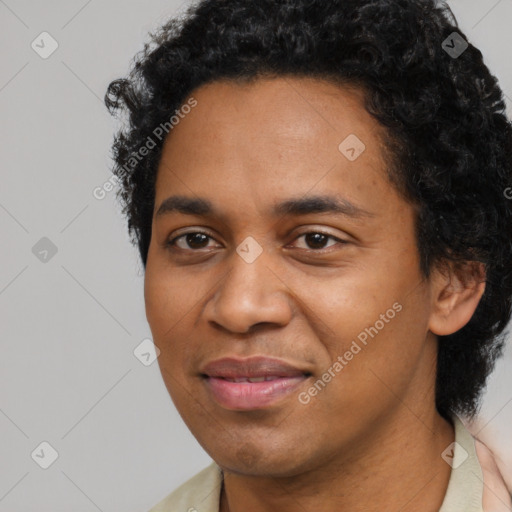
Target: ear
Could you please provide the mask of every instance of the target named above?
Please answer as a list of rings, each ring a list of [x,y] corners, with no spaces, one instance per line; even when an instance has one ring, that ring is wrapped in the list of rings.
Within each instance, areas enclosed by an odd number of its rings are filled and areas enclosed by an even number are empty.
[[[432,301],[429,328],[432,333],[442,336],[453,334],[467,324],[473,315],[485,290],[486,274],[484,264],[476,261],[454,262],[449,261],[443,264],[435,269],[431,278]]]

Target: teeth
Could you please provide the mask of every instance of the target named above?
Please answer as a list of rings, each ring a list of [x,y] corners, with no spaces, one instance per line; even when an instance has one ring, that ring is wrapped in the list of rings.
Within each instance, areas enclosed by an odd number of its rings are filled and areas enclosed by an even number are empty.
[[[279,377],[275,376],[263,376],[261,377],[257,377],[249,378],[245,377],[237,378],[225,378],[226,381],[237,383],[245,382],[256,383],[266,381],[270,381],[279,379]]]

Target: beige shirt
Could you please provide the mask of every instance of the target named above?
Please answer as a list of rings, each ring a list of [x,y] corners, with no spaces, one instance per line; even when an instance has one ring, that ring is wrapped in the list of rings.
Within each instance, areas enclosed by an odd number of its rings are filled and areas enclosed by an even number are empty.
[[[454,415],[455,441],[452,451],[448,446],[443,457],[452,465],[452,469],[445,498],[439,512],[483,512],[482,506],[483,492],[483,477],[482,470],[476,455],[474,439],[458,418]],[[222,486],[222,472],[215,462],[201,471],[179,487],[148,512],[219,512],[220,495]]]

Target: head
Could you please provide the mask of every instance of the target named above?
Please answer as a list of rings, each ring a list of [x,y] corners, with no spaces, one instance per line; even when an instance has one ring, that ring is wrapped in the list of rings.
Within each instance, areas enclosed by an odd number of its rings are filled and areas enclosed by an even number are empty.
[[[458,29],[447,8],[430,0],[302,1],[205,0],[190,8],[184,19],[168,21],[139,54],[129,77],[111,82],[105,99],[110,110],[129,113],[129,126],[117,134],[113,146],[115,168],[130,232],[144,264],[146,310],[166,385],[184,421],[213,458],[236,471],[255,464],[254,454],[267,450],[262,464],[291,474],[365,438],[375,424],[407,412],[404,404],[429,404],[446,419],[453,413],[474,415],[486,379],[501,348],[511,308],[512,284],[512,216],[506,191],[511,181],[512,129],[505,116],[502,93],[473,44],[456,58],[445,51],[443,41]],[[285,361],[300,372],[294,391],[269,404],[244,408],[214,398],[207,375],[208,364],[220,358],[264,355]]]

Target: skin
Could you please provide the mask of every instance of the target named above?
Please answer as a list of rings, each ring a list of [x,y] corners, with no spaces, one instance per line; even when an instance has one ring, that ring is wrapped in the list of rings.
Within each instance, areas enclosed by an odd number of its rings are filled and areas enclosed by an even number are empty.
[[[483,498],[482,502],[484,511],[503,512],[510,512],[512,509],[512,504],[511,495],[501,474],[496,461],[495,456],[488,447],[479,440],[475,440],[475,450],[481,467],[484,484],[483,494]]]
[[[464,287],[451,266],[425,279],[420,270],[415,234],[415,208],[401,197],[386,177],[385,151],[380,138],[384,129],[364,109],[362,91],[314,79],[281,76],[276,78],[260,78],[251,85],[218,80],[193,92],[198,104],[170,133],[164,146],[156,183],[155,212],[145,277],[146,314],[160,355],[158,359],[164,382],[180,414],[200,444],[225,472],[220,511],[240,512],[373,510],[438,511],[445,494],[451,470],[440,454],[454,439],[453,427],[436,412],[434,396],[437,336],[455,332],[469,321],[484,290],[483,279],[471,279],[476,271],[468,265]],[[278,357],[312,374],[296,392],[265,409],[245,411],[226,409],[213,400],[199,372],[206,363],[225,356],[247,357],[256,355]],[[403,307],[306,406],[298,401],[298,392],[307,391],[368,326],[372,326],[396,302]],[[285,200],[324,195],[346,199],[368,213],[358,218],[331,212],[273,216],[272,205]],[[209,199],[220,215],[155,214],[164,200],[173,195]],[[349,161],[337,147],[350,134],[356,134],[367,148],[355,161]],[[247,263],[235,250],[250,235],[264,251],[253,263]],[[201,231],[211,238],[180,239],[170,244],[177,236]],[[316,243],[304,234],[320,232],[332,237]]]

